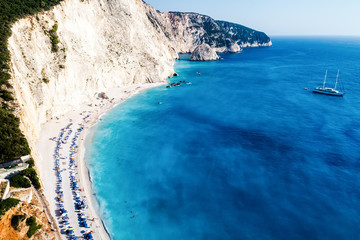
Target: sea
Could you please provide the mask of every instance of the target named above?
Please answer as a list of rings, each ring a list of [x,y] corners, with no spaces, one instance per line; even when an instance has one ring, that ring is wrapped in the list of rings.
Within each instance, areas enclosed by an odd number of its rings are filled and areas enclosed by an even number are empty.
[[[263,48],[248,48],[237,54],[221,54],[221,61],[191,62],[183,54],[174,67],[179,76],[168,80],[170,83],[184,81],[193,83],[170,88],[163,86],[144,91],[106,113],[92,129],[86,140],[86,159],[102,218],[113,240],[226,240],[259,239],[263,240],[314,239],[360,239],[360,38],[336,37],[273,37],[273,47]],[[340,72],[338,88],[345,87],[344,98],[311,93],[313,88],[322,86],[326,70],[328,70],[326,86],[334,87],[338,68]]]

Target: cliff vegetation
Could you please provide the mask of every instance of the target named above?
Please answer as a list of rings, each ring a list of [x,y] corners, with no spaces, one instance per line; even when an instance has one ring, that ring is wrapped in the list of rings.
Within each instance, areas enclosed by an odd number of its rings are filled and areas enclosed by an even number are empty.
[[[224,35],[228,38],[232,39],[234,41],[238,42],[239,45],[253,44],[264,45],[268,44],[270,42],[270,38],[263,32],[257,31],[239,24],[224,21],[220,21],[216,20],[216,24],[221,28],[224,33]]]
[[[266,47],[272,45],[270,38],[266,34],[244,26],[243,25],[222,21],[218,21],[208,16],[196,13],[173,12],[161,13],[163,19],[162,24],[157,24],[162,27],[163,31],[168,33],[167,35],[178,52],[185,53],[192,52],[198,45],[207,44],[217,52],[238,52],[245,47]]]
[[[12,87],[9,81],[11,77],[9,70],[10,69],[9,64],[10,58],[9,51],[7,47],[7,40],[11,35],[11,24],[27,15],[32,15],[43,10],[49,10],[51,6],[58,4],[61,0],[0,0],[0,101],[1,105],[0,114],[0,162],[6,162],[30,153],[30,149],[26,139],[19,129],[19,120],[13,113],[13,105],[14,98],[11,91]],[[56,48],[56,29],[55,31],[53,43],[54,51]]]
[[[1,216],[5,214],[8,210],[16,206],[20,201],[16,199],[10,198],[9,198],[5,199],[6,200],[0,202],[0,219],[1,217]]]
[[[59,24],[54,24],[52,28],[49,32],[52,48],[53,53],[58,51],[58,44],[59,42],[57,33],[58,25]]]
[[[54,234],[43,210],[37,199],[33,199],[33,200],[30,204],[23,202],[14,201],[10,208],[1,216],[0,223],[0,239],[20,239],[24,240],[31,239],[41,240],[45,239],[50,240],[54,240],[56,239]]]

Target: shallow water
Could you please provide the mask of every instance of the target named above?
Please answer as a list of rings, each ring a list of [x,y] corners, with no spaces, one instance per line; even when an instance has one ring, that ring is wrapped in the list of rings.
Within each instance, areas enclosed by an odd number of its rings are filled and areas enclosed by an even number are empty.
[[[180,75],[170,81],[189,80],[193,84],[169,89],[161,87],[144,92],[128,100],[104,116],[102,121],[92,130],[92,138],[88,140],[86,156],[104,220],[114,239],[145,240],[181,239],[360,239],[360,233],[360,129],[360,83],[360,38],[274,38],[272,48],[247,49],[240,54],[223,54],[220,62],[190,62],[183,60],[177,61],[176,70]],[[322,84],[324,73],[327,68],[329,87],[334,83],[338,67],[347,92],[343,98],[312,94],[311,89]]]

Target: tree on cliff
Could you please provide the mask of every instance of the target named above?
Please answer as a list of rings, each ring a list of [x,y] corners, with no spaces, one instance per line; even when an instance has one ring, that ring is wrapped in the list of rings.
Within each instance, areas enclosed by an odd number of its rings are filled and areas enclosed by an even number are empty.
[[[12,102],[14,99],[11,92],[12,87],[9,81],[11,77],[8,64],[10,60],[9,52],[7,48],[7,40],[11,34],[11,24],[15,22],[18,19],[28,15],[32,15],[42,10],[48,10],[52,6],[57,4],[62,0],[0,0],[0,162],[10,161],[23,155],[27,155],[31,152],[26,139],[19,129],[19,119],[12,114],[13,110],[10,106],[14,105]]]

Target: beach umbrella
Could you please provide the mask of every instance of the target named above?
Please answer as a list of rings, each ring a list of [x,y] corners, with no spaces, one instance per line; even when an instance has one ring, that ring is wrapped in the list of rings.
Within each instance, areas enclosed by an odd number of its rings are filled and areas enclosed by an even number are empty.
[[[89,232],[86,237],[86,239],[93,239],[92,233],[90,232]]]

